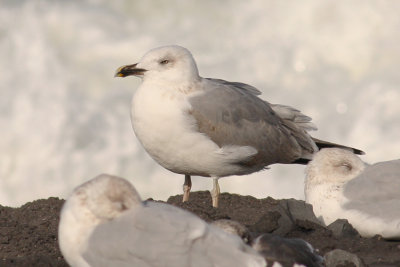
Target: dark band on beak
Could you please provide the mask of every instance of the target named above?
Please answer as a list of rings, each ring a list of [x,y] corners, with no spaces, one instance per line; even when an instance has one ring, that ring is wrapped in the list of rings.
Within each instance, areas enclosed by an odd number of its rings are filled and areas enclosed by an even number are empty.
[[[118,68],[115,74],[115,77],[124,77],[132,75],[143,75],[146,70],[147,69],[136,68],[137,64],[136,62],[136,64],[121,66],[123,67]]]

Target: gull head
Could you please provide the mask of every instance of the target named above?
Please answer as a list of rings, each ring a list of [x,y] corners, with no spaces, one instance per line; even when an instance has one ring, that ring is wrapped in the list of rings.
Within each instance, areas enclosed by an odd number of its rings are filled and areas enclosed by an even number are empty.
[[[235,235],[241,238],[246,244],[250,243],[251,239],[250,231],[245,226],[238,222],[233,220],[227,219],[221,219],[214,221],[210,224],[217,227],[224,231],[224,232]]]
[[[83,184],[75,189],[70,197],[66,201],[61,211],[59,229],[59,243],[61,251],[68,263],[72,266],[86,266],[84,259],[80,256],[86,247],[88,238],[96,226],[102,223],[113,219],[117,217],[127,210],[143,205],[140,197],[133,186],[129,182],[124,179],[106,174],[102,174]]]
[[[65,212],[83,214],[91,220],[101,222],[113,219],[125,211],[133,207],[143,205],[139,195],[134,187],[125,179],[106,174],[102,174],[81,185],[74,190],[72,194],[67,200],[63,208],[62,213]]]
[[[361,173],[365,168],[367,164],[364,162],[356,155],[352,152],[348,150],[337,148],[324,148],[315,154],[312,161],[306,166],[306,187],[309,185],[314,185],[326,183],[338,184],[338,185],[346,183]]]
[[[79,187],[73,193],[83,200],[81,204],[87,208],[94,216],[102,221],[113,219],[126,210],[136,206],[143,205],[139,195],[134,187],[125,179],[105,174],[102,174],[98,176]]]
[[[144,80],[149,80],[157,82],[185,83],[200,79],[195,61],[189,50],[183,47],[175,45],[165,46],[153,49],[146,53],[138,63],[130,65],[123,66],[117,69],[115,76],[118,77],[124,77],[132,75],[140,77]]]

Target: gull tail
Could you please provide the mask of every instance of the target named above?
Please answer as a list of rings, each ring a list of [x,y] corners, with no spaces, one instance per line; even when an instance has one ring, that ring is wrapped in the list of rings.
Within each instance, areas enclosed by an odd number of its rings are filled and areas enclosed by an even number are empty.
[[[312,139],[315,143],[319,150],[325,148],[339,148],[351,151],[352,152],[355,154],[359,155],[363,155],[366,153],[365,152],[359,149],[354,148],[338,144],[326,141],[321,140],[313,137],[311,137]],[[296,160],[292,163],[303,164],[307,164],[312,159],[305,158],[301,158]]]
[[[360,155],[364,155],[365,153],[364,151],[354,148],[338,144],[325,141],[315,138],[312,137],[312,139],[316,144],[319,149],[326,148],[334,147],[344,149],[351,151],[355,154]]]

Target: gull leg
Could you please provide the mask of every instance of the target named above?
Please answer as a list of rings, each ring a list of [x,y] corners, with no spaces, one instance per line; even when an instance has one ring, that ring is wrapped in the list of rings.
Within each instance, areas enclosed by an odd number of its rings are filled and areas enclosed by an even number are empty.
[[[185,180],[183,185],[183,189],[184,195],[183,193],[183,198],[182,202],[185,202],[189,200],[189,196],[192,184],[191,180],[191,176],[185,174]]]
[[[217,208],[219,203],[219,199],[220,189],[218,182],[219,177],[213,177],[213,187],[211,191],[212,201],[212,203],[213,207]]]

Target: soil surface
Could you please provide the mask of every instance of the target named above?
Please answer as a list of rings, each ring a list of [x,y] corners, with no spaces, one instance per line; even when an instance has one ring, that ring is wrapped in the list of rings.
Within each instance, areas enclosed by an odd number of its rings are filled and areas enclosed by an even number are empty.
[[[195,213],[206,221],[213,221],[219,219],[230,219],[235,220],[245,225],[255,235],[262,233],[273,233],[285,237],[291,237],[301,238],[313,245],[321,256],[335,249],[341,249],[357,255],[366,266],[400,266],[400,241],[387,241],[378,236],[371,238],[361,238],[346,221],[338,221],[335,225],[328,228],[319,224],[312,212],[312,207],[303,202],[292,199],[286,200],[275,200],[271,198],[259,199],[249,196],[243,196],[232,194],[222,193],[220,197],[220,207],[216,209],[212,207],[210,193],[206,192],[191,192],[190,201],[185,203],[181,203],[182,195],[170,197],[167,202]],[[57,236],[59,213],[64,201],[55,197],[44,200],[38,200],[27,203],[19,208],[12,208],[0,206],[0,266],[68,266],[64,260],[59,250]],[[350,263],[346,266],[355,266]]]

